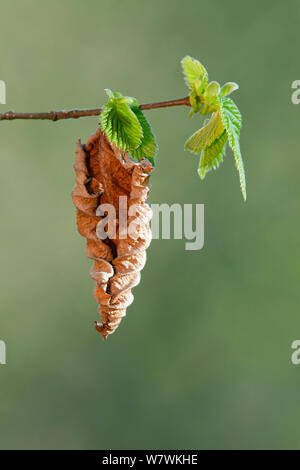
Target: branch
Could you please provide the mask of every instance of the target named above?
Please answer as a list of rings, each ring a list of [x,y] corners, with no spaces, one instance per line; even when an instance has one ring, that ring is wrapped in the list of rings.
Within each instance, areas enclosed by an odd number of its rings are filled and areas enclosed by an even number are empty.
[[[55,111],[36,113],[18,113],[13,111],[9,111],[4,113],[0,113],[0,120],[28,119],[43,120],[50,120],[55,121],[63,119],[76,119],[82,117],[96,116],[101,114],[102,108],[95,108],[93,109],[87,109],[77,110],[79,109],[69,110]],[[190,106],[189,96],[185,97],[185,98],[153,103],[145,104],[140,105],[140,109],[145,110],[168,107],[177,106]]]
[[[187,96],[181,99],[178,99],[167,101],[145,104],[140,105],[140,109],[145,110],[160,108],[178,106],[191,106],[189,96]]]

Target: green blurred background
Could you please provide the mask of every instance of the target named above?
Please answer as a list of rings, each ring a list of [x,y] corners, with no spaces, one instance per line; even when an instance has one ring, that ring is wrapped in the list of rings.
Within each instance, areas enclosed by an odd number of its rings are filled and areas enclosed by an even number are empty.
[[[187,108],[154,110],[147,112],[161,148],[152,182],[151,203],[205,203],[205,247],[200,251],[184,251],[184,240],[153,240],[140,285],[134,290],[135,300],[117,332],[105,343],[93,328],[97,307],[92,296],[93,284],[89,276],[91,262],[85,256],[85,242],[76,231],[75,212],[70,196],[74,181],[73,164],[76,139],[86,140],[97,127],[98,117],[55,122],[31,121],[0,122],[1,153],[0,338],[7,343],[7,365],[0,367],[0,448],[63,449],[179,449],[300,448],[300,366],[291,365],[292,341],[300,338],[299,183],[300,162],[299,155],[300,106],[291,105],[291,82],[300,78],[299,54],[300,1],[177,0],[31,1],[2,0],[0,23],[0,78],[7,84],[7,102],[0,110],[41,111],[101,106],[106,99],[103,89],[109,87],[147,102],[183,97],[186,93],[179,62],[186,53],[205,63],[212,80],[239,82],[240,88],[234,97],[244,116],[241,140],[248,185],[248,203],[243,203],[232,154],[228,151],[223,165],[201,182],[197,174],[198,159],[182,150],[185,139],[200,125],[198,116],[189,121]]]

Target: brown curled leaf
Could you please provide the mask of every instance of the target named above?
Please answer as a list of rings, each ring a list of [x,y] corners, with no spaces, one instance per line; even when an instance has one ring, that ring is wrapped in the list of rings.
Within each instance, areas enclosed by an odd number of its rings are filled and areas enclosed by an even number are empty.
[[[72,199],[76,208],[78,232],[87,239],[86,250],[87,256],[95,261],[90,273],[95,283],[94,297],[99,305],[98,311],[101,317],[101,323],[95,322],[97,331],[106,339],[108,335],[113,333],[120,324],[122,317],[126,315],[126,309],[133,301],[132,288],[140,283],[140,270],[144,267],[146,260],[146,249],[151,241],[150,221],[152,216],[152,212],[146,201],[149,190],[148,178],[153,168],[147,159],[136,163],[131,160],[126,153],[110,144],[104,133],[99,129],[95,134],[91,136],[84,146],[78,140],[74,167],[76,175],[76,185],[72,193]],[[113,237],[102,239],[98,236],[97,225],[104,219],[97,210],[101,204],[111,204],[115,209],[115,215],[116,231]],[[128,233],[124,239],[120,237],[121,217],[124,221],[124,214],[127,219],[125,226]],[[126,204],[121,215],[119,209],[119,196],[126,196]]]

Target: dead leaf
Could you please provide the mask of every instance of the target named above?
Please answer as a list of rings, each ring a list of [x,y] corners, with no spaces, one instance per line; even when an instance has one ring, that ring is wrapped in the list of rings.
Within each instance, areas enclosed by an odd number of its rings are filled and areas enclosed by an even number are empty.
[[[126,153],[110,144],[104,133],[99,129],[95,134],[91,136],[84,146],[78,140],[74,167],[76,175],[76,185],[72,193],[72,199],[76,208],[78,232],[87,239],[86,252],[87,256],[95,261],[90,273],[95,283],[94,297],[99,305],[98,311],[101,317],[102,323],[95,322],[96,329],[106,339],[108,335],[113,333],[120,324],[122,317],[126,315],[126,309],[133,301],[132,288],[140,283],[140,272],[146,261],[146,250],[151,241],[150,221],[152,216],[152,211],[146,201],[150,187],[148,183],[149,175],[153,169],[148,160],[142,160],[137,163],[133,162]],[[95,213],[100,204],[112,204],[116,212],[116,233],[114,237],[101,240],[96,233],[97,226],[103,218]],[[126,229],[137,225],[132,237],[128,234],[124,239],[119,237],[120,222],[119,203],[119,196],[127,196],[127,203],[125,208],[127,219]]]

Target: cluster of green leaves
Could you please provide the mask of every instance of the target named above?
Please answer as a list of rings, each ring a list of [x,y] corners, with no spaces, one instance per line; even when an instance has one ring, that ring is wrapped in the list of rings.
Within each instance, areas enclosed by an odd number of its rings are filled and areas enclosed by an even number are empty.
[[[100,123],[102,131],[106,134],[110,142],[114,143],[119,149],[129,152],[133,159],[138,160],[146,157],[154,166],[157,147],[155,137],[148,121],[140,109],[138,101],[135,98],[124,96],[120,93],[105,89],[109,99],[107,104],[103,107],[100,118]]]
[[[195,132],[185,143],[185,149],[190,151],[195,154],[200,154],[200,159],[198,171],[199,176],[203,179],[207,172],[218,167],[223,160],[228,142],[233,151],[236,166],[239,173],[241,190],[245,201],[246,199],[246,184],[244,167],[240,149],[239,138],[242,121],[241,114],[233,100],[227,96],[239,87],[235,82],[228,82],[221,88],[218,82],[214,81],[208,82],[208,74],[205,68],[199,61],[187,56],[181,62],[185,80],[190,92],[190,102],[192,109],[189,116],[199,112],[202,115],[212,114],[210,119],[205,122],[203,127]]]

